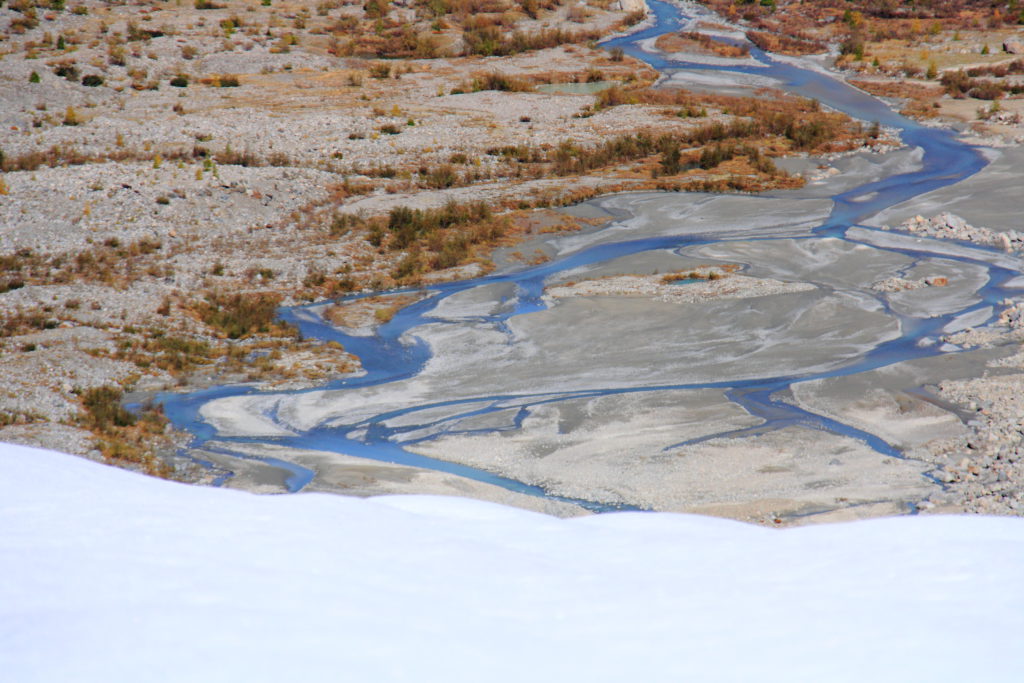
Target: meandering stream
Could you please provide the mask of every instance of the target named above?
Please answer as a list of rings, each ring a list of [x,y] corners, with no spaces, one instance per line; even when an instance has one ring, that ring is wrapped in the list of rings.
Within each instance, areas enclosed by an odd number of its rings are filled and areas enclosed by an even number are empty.
[[[542,265],[502,269],[484,278],[429,286],[429,296],[403,309],[371,336],[348,335],[322,321],[316,304],[281,311],[307,338],[337,341],[362,360],[365,373],[310,390],[261,394],[246,386],[228,386],[182,395],[165,393],[160,398],[172,423],[195,434],[194,447],[207,446],[242,457],[257,457],[231,447],[257,443],[344,454],[447,472],[522,493],[568,501],[595,510],[648,507],[643,496],[605,490],[606,484],[551,486],[540,471],[529,477],[502,476],[516,467],[489,467],[481,449],[513,443],[502,458],[537,458],[569,448],[565,435],[574,433],[573,449],[592,438],[619,440],[643,461],[720,438],[759,438],[776,431],[799,429],[855,441],[886,457],[902,458],[900,448],[871,431],[798,406],[791,393],[796,384],[861,374],[900,363],[959,351],[938,341],[944,334],[991,320],[1010,291],[1003,285],[1020,274],[1014,263],[989,248],[906,238],[861,227],[860,222],[886,208],[975,174],[987,163],[981,154],[946,131],[925,127],[896,114],[882,102],[824,72],[777,60],[752,47],[755,64],[709,65],[675,61],[641,48],[643,42],[684,25],[687,19],[677,6],[649,0],[656,22],[647,29],[605,43],[646,61],[669,77],[682,69],[751,74],[777,81],[781,89],[810,98],[862,120],[898,129],[906,146],[921,150],[912,168],[882,177],[827,197],[781,192],[758,198],[678,194],[619,196],[589,203],[617,217],[607,228],[546,240],[554,258]],[[670,320],[671,309],[633,302],[550,301],[544,287],[571,279],[671,266],[677,259],[680,265],[710,260],[743,264],[745,274],[815,284],[815,293],[791,294],[770,305],[730,302],[709,307],[704,319],[690,309],[688,320]],[[637,415],[667,416],[719,396],[718,411],[702,423],[637,443],[634,435],[606,434],[594,426],[614,421],[625,405]],[[969,283],[938,301],[887,296],[869,288],[873,267],[879,278],[945,268]],[[264,423],[278,427],[252,434],[224,432],[204,414],[203,406],[227,400],[258,406]],[[289,471],[288,489],[299,491],[314,477],[314,471],[287,461],[268,460]],[[555,444],[535,452],[520,437],[528,427]],[[467,452],[461,457],[435,458],[445,443]]]

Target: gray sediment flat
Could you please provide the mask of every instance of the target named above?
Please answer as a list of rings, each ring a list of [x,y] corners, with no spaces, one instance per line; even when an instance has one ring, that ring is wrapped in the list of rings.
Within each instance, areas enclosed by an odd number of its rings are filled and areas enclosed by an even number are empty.
[[[986,154],[993,158],[990,164],[976,174],[958,183],[924,194],[880,212],[865,223],[872,226],[895,225],[916,215],[931,216],[951,208],[958,215],[964,218],[971,224],[999,231],[1024,230],[1024,216],[1021,211],[1021,181],[1024,164],[1024,147],[1008,147],[996,149],[987,149]]]
[[[609,289],[602,294],[548,297],[546,309],[514,316],[500,324],[481,318],[510,310],[518,293],[510,283],[486,283],[446,298],[423,324],[407,333],[429,343],[432,355],[420,373],[410,379],[366,388],[243,397],[212,402],[202,408],[205,418],[235,435],[294,432],[327,426],[362,435],[365,421],[390,413],[379,424],[402,431],[395,438],[410,452],[469,466],[542,487],[553,495],[654,509],[700,512],[751,519],[830,520],[901,512],[939,488],[926,474],[931,464],[881,454],[858,438],[795,426],[759,432],[764,421],[725,396],[724,389],[685,389],[669,387],[829,372],[903,333],[900,315],[937,316],[975,303],[986,278],[982,266],[943,257],[913,256],[887,248],[895,236],[861,229],[856,235],[880,236],[878,245],[813,236],[811,229],[828,215],[830,200],[650,193],[611,196],[592,203],[611,215],[632,214],[604,228],[534,240],[552,253],[566,256],[605,242],[675,235],[712,236],[717,241],[642,252],[558,272],[547,281],[549,287],[616,276],[685,271],[699,266],[740,267],[743,280],[802,284],[801,291],[750,290],[729,299],[729,276],[715,283],[723,295],[686,304]],[[909,448],[964,432],[960,420],[908,391],[939,379],[952,362],[967,377],[985,362],[960,353],[955,361],[900,363],[868,375],[797,382],[787,401]],[[338,455],[316,455],[317,487],[344,490],[351,478],[370,479],[375,466],[345,459],[346,474],[330,467]],[[398,484],[382,470],[383,484],[364,482],[366,491],[446,490],[455,484],[419,475]],[[920,281],[937,275],[948,279],[947,286],[880,292],[872,287],[892,277]]]

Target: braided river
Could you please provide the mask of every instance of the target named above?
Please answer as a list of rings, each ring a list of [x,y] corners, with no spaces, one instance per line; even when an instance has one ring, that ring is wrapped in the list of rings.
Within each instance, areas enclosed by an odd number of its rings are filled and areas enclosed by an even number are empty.
[[[883,210],[975,175],[988,164],[981,150],[960,141],[953,131],[923,126],[813,64],[768,55],[752,46],[750,59],[691,63],[652,49],[654,37],[685,28],[696,18],[689,9],[649,0],[653,21],[646,29],[605,42],[656,67],[667,85],[701,83],[714,89],[765,84],[897,131],[905,147],[884,153],[864,152],[832,162],[840,172],[796,190],[761,194],[637,193],[606,196],[566,210],[603,223],[572,234],[539,235],[516,247],[524,253],[540,248],[550,259],[529,267],[497,253],[498,269],[485,277],[427,286],[420,299],[368,334],[341,330],[325,322],[323,302],[280,311],[307,338],[338,342],[361,359],[364,372],[313,389],[262,392],[243,384],[159,397],[174,425],[195,435],[188,452],[225,472],[220,482],[229,485],[244,473],[288,491],[462,493],[561,514],[622,509],[678,510],[749,518],[913,512],[915,503],[938,486],[927,465],[907,455],[924,441],[962,426],[957,411],[929,393],[928,386],[950,376],[972,372],[964,347],[943,340],[957,331],[988,324],[1020,286],[1020,260],[989,247],[915,237],[866,225]],[[743,279],[772,285],[730,295],[725,277],[722,296],[694,300],[646,296],[551,296],[551,287],[624,275],[651,275],[729,263]],[[943,277],[949,285],[888,292],[874,285],[888,278],[921,279]],[[362,490],[352,482],[356,470],[372,485]],[[383,477],[394,486],[374,490],[371,480]],[[682,289],[702,284],[684,280],[672,286]]]

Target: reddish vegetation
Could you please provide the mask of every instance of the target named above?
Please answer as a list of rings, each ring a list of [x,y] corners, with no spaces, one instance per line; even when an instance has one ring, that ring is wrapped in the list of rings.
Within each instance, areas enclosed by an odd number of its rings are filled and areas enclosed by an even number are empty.
[[[943,89],[937,86],[928,85],[898,81],[886,81],[850,80],[851,84],[874,95],[883,97],[900,98],[907,101],[900,113],[904,115],[916,118],[931,118],[937,116],[938,99],[943,93]]]
[[[817,54],[827,51],[827,44],[823,41],[803,39],[760,31],[749,31],[746,35],[749,40],[758,47],[765,51],[791,55]]]
[[[749,49],[744,46],[738,46],[720,42],[713,39],[708,36],[698,32],[691,31],[674,34],[665,34],[659,37],[656,43],[656,47],[667,52],[693,52],[734,58],[743,57],[749,54]]]
[[[350,56],[399,58],[431,58],[450,53],[452,45],[461,45],[462,55],[500,56],[572,43],[584,43],[600,38],[603,32],[592,29],[573,29],[552,28],[528,32],[515,30],[517,23],[525,19],[536,19],[545,11],[557,8],[560,3],[555,0],[465,0],[411,3],[409,10],[415,13],[416,22],[394,18],[386,0],[369,0],[364,6],[366,18],[361,20],[351,15],[340,17],[323,31],[328,35],[328,51],[334,54]],[[624,18],[620,25],[625,27],[643,19],[643,13],[634,13]]]
[[[944,29],[965,29],[980,26],[994,28],[1020,23],[1024,10],[1019,3],[996,0],[921,0],[911,3],[887,0],[796,0],[788,2],[748,3],[735,0],[704,0],[704,4],[732,20],[743,19],[756,28],[806,38],[804,31],[823,30],[834,37],[857,27],[867,19],[875,20],[872,27],[881,26],[898,31],[916,30],[919,35],[923,30],[921,22],[939,22]]]
[[[699,95],[683,90],[664,90],[644,89],[634,93],[638,102],[687,108],[712,107],[735,116],[745,117],[750,120],[731,125],[727,134],[722,138],[712,135],[705,140],[733,138],[738,140],[745,138],[758,139],[764,144],[765,138],[776,136],[783,147],[819,152],[837,151],[861,144],[863,140],[863,130],[845,114],[822,111],[817,101],[770,92],[771,97],[746,97],[704,94]]]

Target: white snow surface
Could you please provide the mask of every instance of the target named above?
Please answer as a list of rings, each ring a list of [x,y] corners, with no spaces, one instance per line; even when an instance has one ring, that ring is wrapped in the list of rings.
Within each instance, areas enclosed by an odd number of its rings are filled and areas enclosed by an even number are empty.
[[[720,519],[676,514],[621,513],[565,520],[466,499],[415,496],[360,499],[318,494],[266,496],[165,482],[58,453],[0,444],[0,680],[7,681],[697,681],[1020,681],[1024,665],[1024,519],[956,516],[906,517],[776,531]]]

